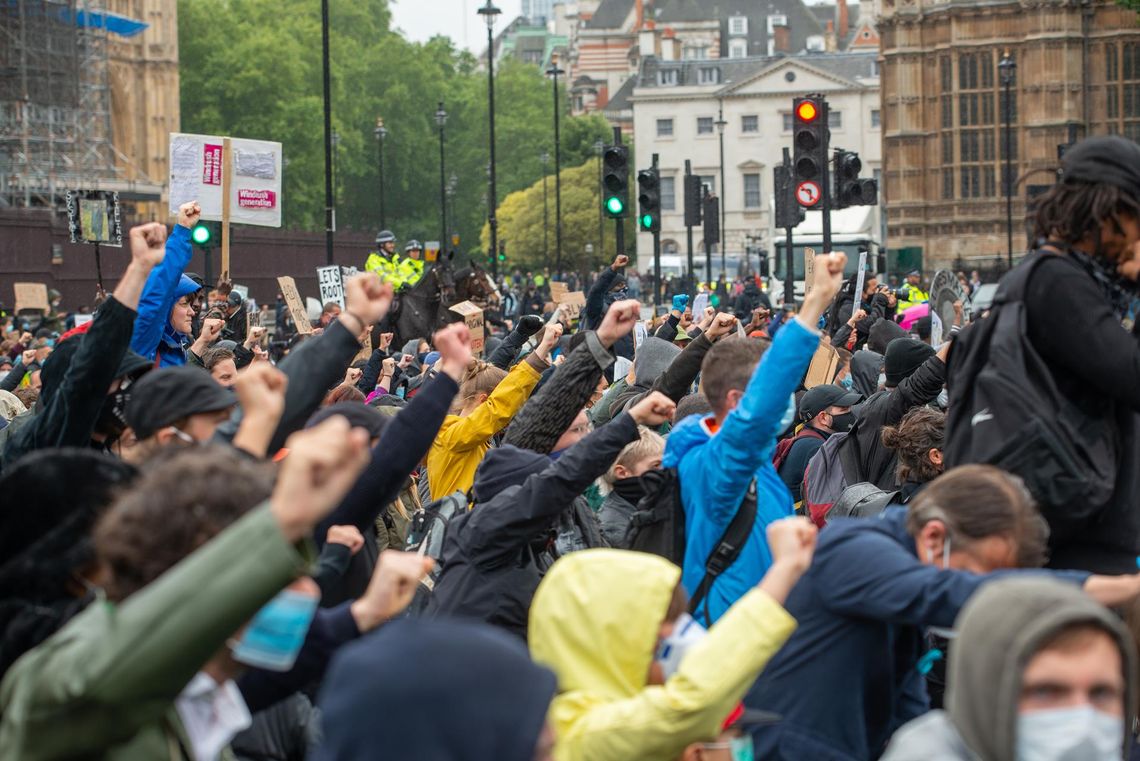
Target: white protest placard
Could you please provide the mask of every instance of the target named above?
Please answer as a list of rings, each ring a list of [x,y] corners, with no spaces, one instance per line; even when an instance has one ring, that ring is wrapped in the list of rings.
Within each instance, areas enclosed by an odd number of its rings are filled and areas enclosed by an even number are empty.
[[[75,314],[74,317],[74,323],[75,327],[79,327],[88,323],[90,323],[93,319],[94,315],[90,314]]]
[[[930,311],[931,323],[931,331],[930,342],[931,346],[937,349],[941,347],[944,329],[943,323],[939,315],[933,307]]]
[[[633,364],[631,360],[623,357],[617,357],[614,364],[613,378],[615,382],[621,379],[625,378]]]
[[[854,294],[855,298],[855,303],[854,310],[857,311],[861,306],[866,273],[867,251],[861,251],[859,257],[857,274],[856,287]]]
[[[331,265],[316,268],[320,296],[319,297],[322,306],[331,302],[336,303],[343,309],[345,308],[343,281],[340,265]]]
[[[282,146],[278,142],[229,138],[232,155],[227,163],[222,155],[226,137],[172,132],[169,143],[169,197],[170,211],[175,214],[181,204],[197,200],[202,208],[202,219],[219,221],[223,220],[223,175],[226,164],[232,166],[229,181],[230,193],[229,222],[281,228],[282,184]]]
[[[704,311],[709,305],[710,300],[710,296],[707,292],[703,292],[696,295],[692,305],[691,312],[694,320],[699,322],[700,318],[703,317]]]
[[[640,348],[648,336],[648,330],[645,322],[638,321],[635,326],[635,350]]]

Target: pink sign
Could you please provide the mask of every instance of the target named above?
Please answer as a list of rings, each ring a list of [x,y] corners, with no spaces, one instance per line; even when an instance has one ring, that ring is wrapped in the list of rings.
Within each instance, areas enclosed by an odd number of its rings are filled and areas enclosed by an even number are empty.
[[[276,192],[269,190],[260,190],[238,189],[238,206],[242,208],[261,209],[272,209],[276,207]]]
[[[202,182],[206,185],[222,185],[222,156],[223,146],[207,144],[204,147],[203,176]]]

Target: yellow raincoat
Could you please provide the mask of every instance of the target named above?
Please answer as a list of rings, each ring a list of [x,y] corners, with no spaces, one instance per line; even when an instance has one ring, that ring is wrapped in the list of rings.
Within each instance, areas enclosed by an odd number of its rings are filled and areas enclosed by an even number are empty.
[[[675,761],[689,743],[712,740],[769,660],[795,630],[795,620],[766,593],[755,588],[738,601],[711,629],[708,636],[685,656],[678,671],[662,686],[645,685],[661,628],[681,570],[662,558],[644,553],[601,549],[580,551],[559,559],[538,588],[529,615],[529,645],[534,660],[555,670],[560,689],[551,706],[550,719],[557,735],[556,761]]]

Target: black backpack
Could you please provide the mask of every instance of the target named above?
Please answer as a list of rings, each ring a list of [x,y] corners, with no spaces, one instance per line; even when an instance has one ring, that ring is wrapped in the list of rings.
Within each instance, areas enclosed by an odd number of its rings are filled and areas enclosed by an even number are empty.
[[[639,501],[631,518],[624,543],[629,549],[658,555],[682,567],[686,548],[685,519],[679,476],[674,467],[646,472],[642,477],[646,492]],[[689,612],[696,612],[701,603],[705,603],[705,622],[711,622],[708,607],[708,593],[716,579],[736,561],[752,529],[757,513],[757,491],[753,479],[738,510],[706,561],[704,575],[690,601]]]
[[[457,491],[438,500],[432,502],[413,514],[408,531],[405,549],[435,559],[435,565],[431,573],[422,580],[408,609],[411,614],[419,614],[425,610],[436,583],[442,571],[442,554],[447,530],[450,523],[467,512],[468,501],[464,492]]]
[[[1100,414],[1087,414],[1058,390],[1049,367],[1029,341],[1024,297],[1031,277],[1039,264],[1052,254],[1036,251],[1002,279],[989,314],[960,333],[949,356],[949,406],[944,454],[947,469],[967,463],[990,464],[1022,477],[1053,531],[1079,528],[1097,515],[1113,493],[1118,464],[1114,402],[1105,399]]]
[[[886,491],[879,488],[874,484],[865,482],[860,482],[847,487],[826,514],[826,521],[830,521],[836,518],[845,518],[849,517],[862,518],[876,517],[892,503],[896,503],[900,495],[900,491]]]

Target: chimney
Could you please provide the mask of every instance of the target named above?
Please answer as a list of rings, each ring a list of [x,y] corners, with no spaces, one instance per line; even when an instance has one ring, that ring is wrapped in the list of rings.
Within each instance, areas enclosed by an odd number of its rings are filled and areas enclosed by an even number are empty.
[[[791,46],[790,27],[786,25],[773,26],[773,49],[775,54],[791,54]]]
[[[838,17],[836,33],[837,38],[841,46],[845,42],[849,33],[849,14],[847,0],[836,0],[837,4],[837,13]]]
[[[635,0],[635,9],[636,10],[634,31],[639,31],[643,28],[644,18],[644,0]]]
[[[827,52],[835,52],[838,48],[838,41],[835,32],[835,28],[834,21],[829,19],[826,23],[825,36],[825,48]]]

